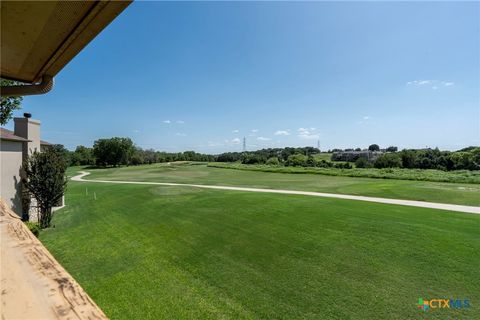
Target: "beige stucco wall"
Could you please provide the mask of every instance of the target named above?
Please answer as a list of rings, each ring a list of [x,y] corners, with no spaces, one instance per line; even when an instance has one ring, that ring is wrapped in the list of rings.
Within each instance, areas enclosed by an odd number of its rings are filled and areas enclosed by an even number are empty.
[[[22,163],[22,151],[24,142],[0,140],[0,176],[1,180],[0,187],[0,196],[15,213],[21,217],[22,215],[20,192],[17,193],[17,187],[20,191],[20,170]]]
[[[14,118],[14,131],[15,135],[22,137],[26,139],[31,140],[29,142],[24,144],[24,156],[29,155],[35,151],[41,152],[40,141],[40,121],[26,118]]]

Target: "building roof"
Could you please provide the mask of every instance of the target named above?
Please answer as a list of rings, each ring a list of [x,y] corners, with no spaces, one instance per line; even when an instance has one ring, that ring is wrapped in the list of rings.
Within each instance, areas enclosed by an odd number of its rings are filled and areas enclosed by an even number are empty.
[[[22,142],[27,142],[32,141],[16,135],[15,135],[13,131],[4,128],[0,128],[0,139],[3,140],[15,141]],[[52,143],[42,140],[40,140],[40,145],[43,145],[48,146],[53,145]]]
[[[53,145],[53,144],[43,140],[40,140],[40,145],[50,146]]]
[[[15,135],[14,132],[4,128],[0,128],[0,139],[3,140],[15,141],[22,142],[28,142],[31,140],[28,140],[22,137],[18,136]]]
[[[58,1],[0,1],[1,23],[1,58],[0,77],[31,83],[40,81],[44,75],[54,76],[76,55],[131,3],[131,1]]]

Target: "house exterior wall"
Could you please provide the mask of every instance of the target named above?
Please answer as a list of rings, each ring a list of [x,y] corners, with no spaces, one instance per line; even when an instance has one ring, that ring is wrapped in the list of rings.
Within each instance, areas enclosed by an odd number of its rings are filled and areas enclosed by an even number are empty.
[[[14,131],[15,135],[22,137],[26,139],[30,140],[30,142],[24,144],[24,157],[31,154],[36,151],[41,152],[40,139],[40,121],[27,118],[14,118]]]
[[[12,209],[17,215],[22,216],[22,205],[20,195],[21,195],[20,188],[20,169],[22,164],[23,154],[23,146],[24,142],[3,140],[0,140],[0,173],[1,177],[0,190],[0,196]]]

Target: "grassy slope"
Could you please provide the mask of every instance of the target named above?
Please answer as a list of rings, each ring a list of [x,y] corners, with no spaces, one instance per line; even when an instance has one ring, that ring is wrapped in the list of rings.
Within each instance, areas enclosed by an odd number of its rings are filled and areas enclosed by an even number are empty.
[[[480,319],[478,303],[480,296],[480,240],[478,236],[480,217],[476,215],[426,209],[322,198],[205,190],[186,188],[99,184],[70,182],[67,198],[67,207],[55,215],[55,227],[42,233],[41,240],[112,319],[203,319],[207,318],[322,319],[412,319],[416,318],[441,319]],[[437,310],[424,314],[415,307],[419,297],[427,298],[446,297],[471,299],[473,306],[470,310]],[[96,202],[92,197],[93,191],[97,196]],[[84,195],[88,186],[89,196]]]
[[[360,195],[415,200],[468,205],[480,205],[480,184],[465,184],[402,180],[345,177],[305,174],[300,175],[294,174],[271,173],[206,167],[206,165],[178,165],[156,164],[136,167],[129,167],[106,169],[88,170],[93,173],[89,178],[95,179],[170,182],[242,186],[313,191]]]

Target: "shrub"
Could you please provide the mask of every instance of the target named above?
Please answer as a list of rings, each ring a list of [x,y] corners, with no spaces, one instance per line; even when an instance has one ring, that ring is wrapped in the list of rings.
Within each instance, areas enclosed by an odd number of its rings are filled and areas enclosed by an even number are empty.
[[[40,227],[38,223],[30,222],[31,221],[26,221],[24,222],[31,232],[37,237],[39,236],[41,228]]]
[[[25,160],[23,165],[26,175],[22,182],[29,192],[36,200],[39,211],[39,223],[41,228],[46,228],[50,226],[53,213],[51,208],[56,205],[62,197],[66,189],[67,179],[65,173],[67,165],[64,158],[54,149],[50,148],[43,152],[35,152]]]
[[[286,165],[289,166],[306,166],[307,164],[307,156],[306,156],[302,154],[293,154],[295,155],[291,155],[287,158]]]
[[[266,163],[267,165],[271,165],[276,166],[280,164],[279,159],[276,157],[272,157],[268,159]]]
[[[335,168],[344,169],[351,169],[353,168],[351,164],[348,162],[344,162],[346,163],[335,163],[334,166]]]
[[[375,160],[374,164],[375,168],[398,168],[402,166],[402,160],[400,156],[399,156],[395,153],[386,153],[384,154],[383,154]]]
[[[358,168],[368,168],[372,166],[370,162],[364,157],[359,157],[355,162],[355,166]]]

